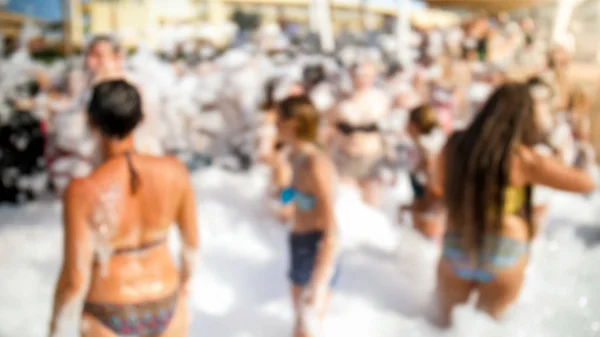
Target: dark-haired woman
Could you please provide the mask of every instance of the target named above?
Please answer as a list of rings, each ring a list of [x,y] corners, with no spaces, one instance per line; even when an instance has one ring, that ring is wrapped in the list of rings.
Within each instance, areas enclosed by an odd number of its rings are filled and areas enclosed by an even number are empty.
[[[568,167],[553,158],[538,154],[533,148],[538,139],[532,96],[527,85],[508,84],[499,88],[486,103],[469,128],[452,136],[441,155],[437,165],[436,186],[438,193],[442,193],[447,207],[447,232],[445,236],[443,254],[439,261],[437,293],[443,324],[449,324],[452,310],[455,305],[466,302],[472,291],[479,291],[478,308],[495,318],[501,318],[506,309],[517,297],[522,285],[529,256],[530,243],[536,232],[531,196],[531,185],[543,185],[561,190],[584,193],[595,190],[595,184],[590,174],[585,171]]]
[[[146,156],[134,153],[133,131],[142,119],[141,100],[136,89],[124,81],[115,80],[98,84],[94,89],[88,111],[90,125],[100,138],[101,149],[104,160],[87,178],[73,180],[67,188],[64,198],[64,221],[65,231],[63,265],[56,288],[53,314],[50,331],[50,336],[70,336],[72,326],[81,318],[81,336],[185,336],[187,331],[187,309],[184,298],[195,264],[195,256],[199,244],[193,190],[185,165],[171,158]],[[174,222],[178,224],[183,244],[180,271],[176,268],[167,244],[167,233]]]
[[[431,189],[433,164],[436,157],[439,153],[445,142],[446,137],[443,131],[438,127],[438,123],[435,112],[430,106],[419,106],[410,112],[407,128],[408,133],[413,142],[415,151],[414,164],[409,176],[413,192],[413,203],[409,208],[412,214],[413,226],[423,235],[431,240],[438,241],[443,236],[443,223],[441,220],[440,205],[439,198],[433,195]]]
[[[336,280],[336,263],[338,248],[338,238],[334,213],[334,188],[335,172],[332,164],[325,153],[316,145],[319,127],[319,115],[307,96],[286,98],[279,106],[278,128],[281,139],[293,149],[290,159],[293,172],[292,184],[281,192],[281,200],[283,204],[294,204],[295,214],[290,237],[291,263],[289,276],[292,284],[292,297],[296,316],[295,337],[315,336],[328,307],[330,291]]]

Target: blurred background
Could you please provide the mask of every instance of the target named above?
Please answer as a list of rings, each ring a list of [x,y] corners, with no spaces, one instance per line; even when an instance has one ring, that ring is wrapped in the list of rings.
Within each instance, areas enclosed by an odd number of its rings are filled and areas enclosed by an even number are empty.
[[[547,102],[549,116],[564,110],[574,87],[582,91],[581,101],[591,121],[589,142],[600,151],[600,0],[64,0],[0,0],[0,274],[0,336],[29,337],[46,336],[52,308],[52,293],[62,260],[61,195],[70,180],[90,173],[96,148],[85,118],[86,100],[94,75],[86,63],[86,48],[94,36],[109,35],[122,48],[119,56],[128,77],[143,91],[145,120],[137,139],[146,153],[177,155],[190,169],[196,195],[202,244],[202,259],[190,301],[192,320],[190,336],[241,337],[288,336],[293,319],[285,271],[287,267],[287,229],[272,212],[273,164],[261,160],[264,130],[275,127],[264,106],[287,97],[298,85],[309,94],[323,115],[353,88],[349,69],[363,61],[377,65],[377,86],[394,103],[384,133],[397,145],[406,141],[406,113],[420,103],[433,105],[437,111],[453,109],[456,125],[467,125],[493,89],[510,80],[525,81],[533,77],[547,78],[557,102]],[[583,197],[552,191],[547,224],[535,244],[523,291],[501,324],[476,311],[471,303],[456,311],[456,325],[446,332],[435,328],[424,317],[431,303],[439,247],[424,238],[398,214],[398,207],[415,199],[408,178],[408,163],[391,168],[401,177],[385,186],[380,207],[365,204],[354,192],[346,194],[338,209],[345,236],[344,272],[325,327],[326,336],[525,336],[566,337],[600,336],[599,245],[600,198],[595,194]],[[561,120],[550,118],[550,131],[559,128]],[[174,252],[181,248],[174,235],[170,241]]]
[[[434,30],[455,26],[478,13],[509,13],[514,18],[530,17],[535,21],[537,39],[548,46],[557,34],[568,34],[567,38],[573,49],[571,75],[575,82],[583,81],[590,91],[596,91],[595,80],[599,74],[600,51],[596,33],[600,28],[600,2],[595,0],[573,0],[572,10],[565,11],[561,23],[557,23],[560,0],[412,0],[329,0],[331,27],[319,27],[320,22],[311,10],[311,0],[171,0],[167,4],[160,0],[87,0],[83,1],[55,0],[4,0],[0,7],[0,34],[5,53],[12,53],[25,40],[34,58],[48,61],[60,56],[80,53],[92,35],[109,33],[115,35],[131,54],[141,40],[155,50],[182,49],[184,43],[208,43],[222,50],[237,39],[260,27],[277,24],[293,34],[315,32],[326,29],[337,38],[367,35],[372,42],[383,36],[393,36],[397,30],[397,15],[408,2],[411,10],[407,17],[414,30]],[[598,133],[593,133],[594,144],[597,149],[600,145]],[[594,126],[599,125],[598,117],[594,115]],[[27,22],[29,29],[23,29]]]

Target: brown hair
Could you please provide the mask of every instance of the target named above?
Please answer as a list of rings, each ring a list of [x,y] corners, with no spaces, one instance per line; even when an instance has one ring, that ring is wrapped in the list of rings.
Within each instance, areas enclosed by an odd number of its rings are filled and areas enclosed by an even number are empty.
[[[437,117],[435,111],[428,105],[421,105],[411,110],[409,118],[409,123],[415,125],[418,129],[419,134],[429,134],[438,124]]]
[[[290,97],[286,99],[279,104],[279,118],[286,120],[294,119],[298,124],[297,137],[304,141],[315,142],[317,141],[319,125],[319,113],[308,97],[303,95],[301,96]]]
[[[532,147],[536,142],[536,126],[534,114],[534,104],[527,85],[517,84],[505,84],[496,90],[472,123],[467,129],[452,136],[446,148],[445,170],[446,174],[444,197],[448,211],[448,220],[455,225],[462,238],[462,245],[469,253],[481,253],[484,239],[489,234],[498,234],[501,229],[503,215],[500,211],[505,203],[505,190],[510,184],[509,176],[515,147],[521,145]],[[530,187],[526,187],[526,197],[524,213],[528,226],[530,237],[533,232],[533,216]]]

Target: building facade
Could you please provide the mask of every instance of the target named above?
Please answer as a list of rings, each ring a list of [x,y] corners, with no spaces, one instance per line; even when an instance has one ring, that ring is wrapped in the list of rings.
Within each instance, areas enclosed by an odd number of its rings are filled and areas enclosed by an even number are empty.
[[[83,2],[72,0],[64,0],[72,3],[66,16],[71,26],[69,40],[72,45],[81,46],[85,43],[85,37],[96,34],[111,33],[119,35],[123,43],[128,46],[134,46],[141,36],[154,45],[160,41],[158,32],[169,30],[188,30],[193,36],[193,31],[208,23],[217,24],[227,22],[236,10],[259,15],[263,24],[283,21],[307,25],[309,21],[309,0],[139,0],[88,0]],[[385,8],[370,6],[365,11],[358,5],[336,3],[332,1],[331,9],[334,30],[337,34],[342,30],[359,30],[363,28],[374,29],[382,27],[388,18],[394,16],[394,11]]]
[[[37,28],[42,28],[46,25],[41,20],[26,16],[21,14],[0,10],[0,49],[4,52],[10,52],[14,50],[22,43],[27,43],[30,41],[21,41],[22,32],[29,19]],[[41,36],[35,36],[35,38],[39,38]]]

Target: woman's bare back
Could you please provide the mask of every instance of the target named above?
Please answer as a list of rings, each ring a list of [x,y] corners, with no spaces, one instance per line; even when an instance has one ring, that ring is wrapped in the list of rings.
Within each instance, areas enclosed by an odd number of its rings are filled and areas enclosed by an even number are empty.
[[[172,158],[131,155],[132,166],[139,180],[139,188],[133,193],[131,183],[131,175],[125,155],[113,158],[100,167],[88,178],[83,183],[89,186],[90,223],[91,237],[94,248],[95,259],[88,296],[88,300],[94,302],[112,302],[123,303],[160,298],[170,295],[179,285],[179,273],[173,262],[166,240],[171,224],[181,221],[186,194],[191,188],[189,181],[187,170],[183,164]]]

